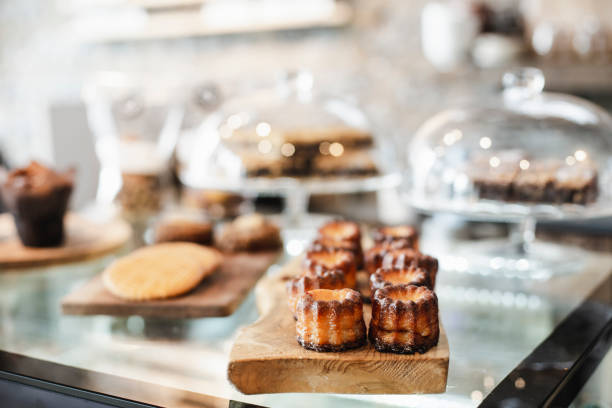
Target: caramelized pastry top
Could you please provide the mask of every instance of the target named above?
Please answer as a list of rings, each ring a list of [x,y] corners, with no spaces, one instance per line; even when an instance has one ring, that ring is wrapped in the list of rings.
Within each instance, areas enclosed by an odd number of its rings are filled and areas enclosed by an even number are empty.
[[[361,239],[361,234],[359,226],[357,223],[350,221],[342,221],[338,220],[327,223],[319,229],[319,237],[335,241],[352,241],[356,243],[359,243]]]
[[[429,274],[424,270],[418,267],[410,266],[411,267],[400,269],[385,269],[379,268],[375,273],[370,276],[370,280],[372,291],[388,286],[407,284],[419,286],[425,286],[431,288],[431,284]]]
[[[316,250],[307,252],[304,262],[305,268],[309,271],[316,272],[320,270],[331,270],[338,269],[346,272],[351,269],[354,269],[355,261],[355,257],[351,252],[343,251]]]
[[[311,290],[301,295],[298,301],[297,308],[299,310],[311,309],[312,310],[316,309],[319,313],[333,310],[337,313],[340,313],[344,310],[351,310],[362,308],[362,304],[361,295],[357,291],[346,288],[337,290],[325,289],[317,289]]]

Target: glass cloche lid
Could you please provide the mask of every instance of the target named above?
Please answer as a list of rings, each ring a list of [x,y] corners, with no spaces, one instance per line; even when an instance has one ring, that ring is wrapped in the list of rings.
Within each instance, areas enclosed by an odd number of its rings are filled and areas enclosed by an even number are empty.
[[[533,68],[524,68],[503,75],[503,92],[472,106],[452,108],[436,114],[419,128],[408,149],[408,159],[411,172],[406,183],[406,196],[412,205],[425,211],[444,211],[498,219],[529,216],[534,217],[586,217],[604,215],[611,212],[612,164],[612,118],[601,108],[580,98],[562,94],[543,92],[545,80],[540,70]]]
[[[181,180],[190,187],[263,192],[294,186],[314,192],[346,192],[382,188],[381,182],[400,182],[395,160],[392,156],[394,149],[385,146],[385,141],[375,139],[366,115],[353,104],[341,98],[323,94],[314,89],[312,76],[307,72],[287,73],[275,86],[261,87],[249,90],[223,101],[219,109],[206,119],[196,137],[181,142],[177,153],[181,162]],[[386,177],[395,172],[394,177]]]

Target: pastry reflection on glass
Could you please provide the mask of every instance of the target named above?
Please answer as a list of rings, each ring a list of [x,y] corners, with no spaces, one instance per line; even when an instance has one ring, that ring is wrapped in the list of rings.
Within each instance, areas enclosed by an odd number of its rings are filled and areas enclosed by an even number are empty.
[[[306,292],[300,296],[296,306],[296,321],[297,340],[300,345],[307,349],[322,352],[337,352],[360,347],[366,343],[366,328],[363,316],[363,306],[360,294],[352,289],[331,290],[323,289],[317,289]]]
[[[247,214],[239,217],[225,226],[216,240],[216,246],[226,252],[234,252],[247,251],[251,252],[280,249],[282,245],[279,227],[260,214]]]
[[[6,176],[1,185],[2,198],[7,208],[13,216],[18,234],[23,245],[31,247],[53,247],[60,246],[65,239],[64,216],[67,210],[74,183],[74,170],[61,173],[53,170],[33,160],[28,166],[11,171]]]
[[[439,334],[438,307],[437,297],[433,291],[423,286],[405,285],[385,287],[376,291],[372,299],[372,317],[369,330],[369,337],[370,341],[378,351],[404,354],[423,353],[438,344]]]

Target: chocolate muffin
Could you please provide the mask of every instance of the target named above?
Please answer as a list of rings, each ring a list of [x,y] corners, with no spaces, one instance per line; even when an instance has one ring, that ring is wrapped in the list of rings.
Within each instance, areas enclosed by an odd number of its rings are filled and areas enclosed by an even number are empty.
[[[60,246],[64,239],[64,217],[73,188],[74,171],[70,170],[64,173],[57,172],[33,160],[27,167],[16,169],[10,172],[0,186],[4,203],[13,216],[18,234],[23,245],[33,247],[49,247]]]

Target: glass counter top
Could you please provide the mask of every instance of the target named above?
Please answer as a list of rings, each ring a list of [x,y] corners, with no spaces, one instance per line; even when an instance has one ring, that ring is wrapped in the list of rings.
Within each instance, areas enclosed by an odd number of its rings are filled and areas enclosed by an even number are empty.
[[[602,282],[610,279],[612,256],[581,250],[584,266],[579,273],[559,276],[546,280],[505,279],[471,273],[445,270],[443,262],[437,287],[441,316],[450,343],[450,365],[446,393],[431,395],[364,395],[294,394],[242,395],[228,382],[226,371],[230,349],[240,327],[254,322],[258,316],[252,292],[233,315],[223,318],[173,320],[136,317],[118,318],[103,316],[63,316],[60,309],[61,298],[102,270],[117,254],[93,261],[25,270],[3,270],[0,274],[0,350],[42,360],[39,368],[31,361],[19,371],[37,378],[37,373],[46,379],[76,387],[152,404],[193,407],[202,406],[227,406],[227,400],[276,407],[292,406],[297,407],[437,406],[452,407],[476,406],[578,306]],[[440,257],[452,252],[455,239],[446,221],[433,218],[426,221],[423,227],[422,251]],[[44,362],[51,362],[78,369],[72,376],[44,372]],[[297,249],[314,230],[298,237],[285,236],[285,242],[296,241],[289,248]],[[273,274],[290,257],[286,254],[267,272]],[[127,387],[141,382],[154,386]],[[98,380],[97,372],[121,378],[102,376]]]

